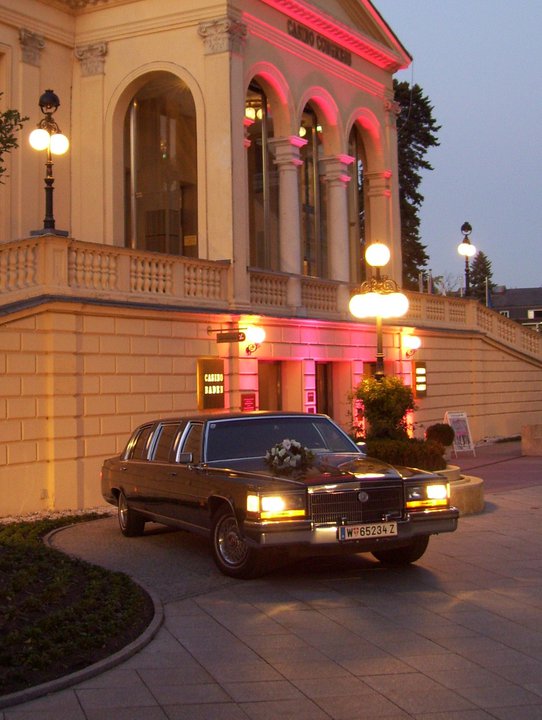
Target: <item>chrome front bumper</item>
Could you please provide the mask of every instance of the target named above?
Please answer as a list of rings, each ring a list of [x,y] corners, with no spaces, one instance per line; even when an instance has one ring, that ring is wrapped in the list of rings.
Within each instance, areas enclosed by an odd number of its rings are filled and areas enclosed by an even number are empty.
[[[422,511],[410,514],[403,520],[398,521],[398,536],[362,539],[344,542],[338,540],[337,525],[318,526],[314,527],[307,523],[303,524],[297,523],[293,526],[288,527],[283,522],[272,527],[268,524],[263,526],[257,523],[245,523],[244,528],[245,537],[254,545],[270,547],[292,545],[305,545],[346,547],[350,546],[358,548],[360,552],[378,547],[399,545],[417,536],[436,534],[456,531],[460,512],[455,507],[443,510]]]

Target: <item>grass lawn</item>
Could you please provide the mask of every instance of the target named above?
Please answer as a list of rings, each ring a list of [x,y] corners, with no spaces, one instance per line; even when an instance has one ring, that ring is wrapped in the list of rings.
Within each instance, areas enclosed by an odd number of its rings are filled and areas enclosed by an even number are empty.
[[[72,523],[99,518],[98,513],[0,525],[0,696],[51,680],[82,668],[114,653],[138,637],[153,619],[153,606],[149,596],[126,575],[109,571],[69,557],[43,544],[42,537],[52,530]]]

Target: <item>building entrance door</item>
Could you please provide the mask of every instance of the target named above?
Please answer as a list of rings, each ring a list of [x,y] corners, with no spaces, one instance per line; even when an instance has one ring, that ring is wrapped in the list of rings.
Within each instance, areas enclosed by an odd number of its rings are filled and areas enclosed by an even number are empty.
[[[333,417],[333,363],[316,363],[316,408],[317,412],[327,414]]]
[[[282,411],[282,382],[281,361],[258,361],[259,410]]]

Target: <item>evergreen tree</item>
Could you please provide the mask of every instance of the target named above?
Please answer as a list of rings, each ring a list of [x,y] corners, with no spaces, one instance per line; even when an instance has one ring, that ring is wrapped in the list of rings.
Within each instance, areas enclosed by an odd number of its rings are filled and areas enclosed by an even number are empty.
[[[492,280],[492,274],[491,263],[487,256],[480,250],[473,258],[470,268],[470,296],[476,298],[485,303],[487,298],[486,294],[490,294],[495,286]]]
[[[0,183],[4,183],[2,176],[6,173],[6,168],[4,164],[4,154],[18,147],[18,142],[16,134],[22,127],[24,122],[29,119],[26,117],[21,117],[17,110],[9,109],[0,113]],[[0,92],[0,98],[4,94]]]
[[[437,125],[430,102],[418,85],[410,86],[408,82],[400,82],[394,80],[395,99],[401,107],[397,120],[400,210],[401,222],[401,237],[403,261],[403,286],[408,289],[417,289],[419,272],[427,266],[428,257],[426,250],[420,239],[420,219],[418,213],[424,199],[419,189],[422,180],[421,171],[434,169],[425,157],[430,147],[439,146],[437,134],[441,126]]]

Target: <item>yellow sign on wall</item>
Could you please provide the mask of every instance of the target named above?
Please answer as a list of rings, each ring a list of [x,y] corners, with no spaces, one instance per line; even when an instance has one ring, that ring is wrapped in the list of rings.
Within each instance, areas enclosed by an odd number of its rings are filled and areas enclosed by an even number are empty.
[[[217,409],[225,407],[224,376],[224,360],[220,358],[199,358],[197,362],[197,391],[198,409],[202,410],[207,409]]]

